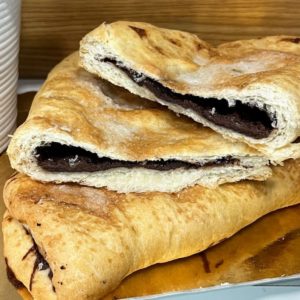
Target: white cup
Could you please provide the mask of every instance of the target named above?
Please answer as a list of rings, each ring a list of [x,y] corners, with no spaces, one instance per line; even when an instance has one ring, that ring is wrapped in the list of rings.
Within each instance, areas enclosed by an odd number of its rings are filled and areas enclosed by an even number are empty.
[[[0,154],[6,149],[9,140],[9,136],[14,130],[16,125],[17,107],[17,93],[18,71],[18,59],[19,45],[21,0],[0,0]]]

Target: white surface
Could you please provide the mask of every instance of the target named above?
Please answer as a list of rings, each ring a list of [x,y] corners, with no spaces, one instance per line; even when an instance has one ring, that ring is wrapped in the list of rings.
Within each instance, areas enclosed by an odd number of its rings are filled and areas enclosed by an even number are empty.
[[[17,111],[17,97],[18,67],[19,36],[20,24],[20,12],[21,0],[0,0],[0,153],[4,151],[8,143],[9,139],[8,135],[14,130],[15,126]]]
[[[217,291],[210,292],[206,292],[199,294],[188,294],[182,293],[181,295],[161,297],[156,299],[177,300],[194,300],[198,299],[205,300],[284,300],[300,300],[300,286],[288,287],[282,287],[277,286],[273,287],[262,286],[250,286],[248,287],[238,287]]]
[[[38,90],[44,81],[44,80],[26,79],[22,79],[24,80],[19,80],[17,93],[20,94],[32,91],[38,91]]]

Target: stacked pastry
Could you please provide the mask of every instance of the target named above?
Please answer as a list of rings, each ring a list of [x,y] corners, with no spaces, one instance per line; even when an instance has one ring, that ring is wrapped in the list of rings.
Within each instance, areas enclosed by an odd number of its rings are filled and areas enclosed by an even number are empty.
[[[300,178],[299,160],[291,160],[280,166],[271,166],[300,157],[300,145],[296,142],[300,131],[299,117],[300,95],[297,86],[300,81],[300,63],[298,39],[294,37],[272,37],[256,40],[234,42],[214,48],[190,33],[158,28],[145,23],[118,22],[102,25],[82,39],[79,53],[73,53],[52,70],[43,86],[34,99],[28,118],[16,131],[11,141],[8,152],[12,167],[19,172],[7,181],[4,191],[4,198],[7,209],[3,222],[4,248],[9,277],[25,298],[30,295],[34,299],[98,299],[117,287],[123,278],[135,271],[154,264],[172,260],[199,252],[227,238],[262,216],[274,210],[299,203],[298,189]]]

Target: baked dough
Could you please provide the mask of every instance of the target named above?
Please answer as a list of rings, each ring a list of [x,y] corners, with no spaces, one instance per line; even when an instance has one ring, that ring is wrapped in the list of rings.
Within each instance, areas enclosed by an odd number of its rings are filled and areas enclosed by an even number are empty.
[[[105,23],[86,35],[81,42],[80,50],[81,64],[86,70],[147,99],[158,102],[176,112],[187,116],[198,122],[210,127],[228,138],[245,142],[263,152],[272,159],[279,162],[285,159],[300,157],[300,146],[292,144],[300,134],[300,93],[299,89],[300,77],[300,38],[288,36],[267,37],[262,39],[229,43],[214,48],[191,33],[160,28],[144,23],[119,21],[109,24]]]
[[[299,273],[300,268],[299,249],[300,205],[296,205],[288,208],[282,209],[267,215],[258,220],[254,223],[246,227],[230,238],[221,243],[202,252],[189,257],[173,261],[163,264],[159,264],[136,272],[127,277],[113,292],[105,296],[103,300],[124,299],[132,297],[143,297],[147,295],[156,295],[164,293],[184,292],[188,292],[194,289],[212,287],[217,288],[224,284],[245,283],[251,281],[261,280],[267,278],[273,280],[282,276],[290,276]]]
[[[180,117],[156,104],[132,95],[127,91],[95,77],[78,66],[78,53],[74,53],[63,61],[49,74],[48,78],[35,98],[27,120],[15,133],[8,148],[8,153],[12,167],[20,172],[28,175],[35,179],[47,182],[72,182],[97,187],[105,187],[120,192],[140,192],[151,191],[174,192],[195,184],[213,187],[219,184],[250,178],[260,180],[266,179],[270,174],[269,159],[257,151],[242,143],[237,143],[225,140],[221,135],[184,117]],[[74,166],[80,159],[75,154],[68,161],[68,171],[61,169],[57,171],[46,169],[38,163],[41,155],[37,149],[50,147],[53,143],[80,148],[101,159],[121,162],[140,163],[140,167],[118,167],[95,171],[76,171]],[[178,167],[168,170],[146,169],[143,163],[157,161],[162,164],[176,161],[207,166],[193,168]],[[68,151],[64,148],[57,151],[60,155]]]
[[[263,182],[246,181],[222,185],[213,190],[198,186],[190,187],[178,193],[164,193],[120,194],[104,189],[98,189],[69,184],[56,185],[51,183],[46,184],[35,181],[24,175],[14,175],[6,184],[4,191],[4,199],[8,212],[3,221],[4,253],[8,264],[16,276],[30,292],[35,300],[54,299],[98,299],[117,287],[123,278],[135,271],[157,263],[165,262],[197,253],[230,236],[262,216],[272,211],[299,203],[300,182],[300,161],[289,160],[283,167],[275,167],[271,178]],[[33,268],[37,258],[37,251],[50,266],[36,271],[32,277]],[[35,243],[37,250],[26,255]],[[53,277],[49,276],[51,270]]]

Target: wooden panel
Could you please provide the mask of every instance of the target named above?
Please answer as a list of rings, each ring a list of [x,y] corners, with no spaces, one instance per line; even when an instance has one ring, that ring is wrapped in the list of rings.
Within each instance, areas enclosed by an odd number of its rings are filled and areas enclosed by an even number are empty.
[[[131,0],[87,0],[74,0],[70,1],[54,0],[23,0],[22,27],[20,62],[20,73],[22,78],[45,76],[51,67],[69,53],[78,48],[78,43],[83,35],[104,21],[110,22],[118,19],[144,21],[171,28],[186,30],[196,33],[202,38],[210,42],[216,43],[243,38],[249,38],[266,35],[287,34],[300,35],[300,0],[250,0],[208,0],[204,1],[196,0],[146,0],[141,1]]]

